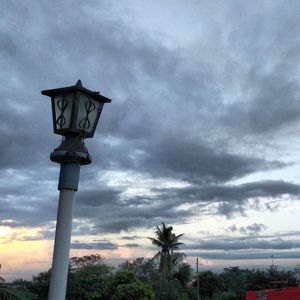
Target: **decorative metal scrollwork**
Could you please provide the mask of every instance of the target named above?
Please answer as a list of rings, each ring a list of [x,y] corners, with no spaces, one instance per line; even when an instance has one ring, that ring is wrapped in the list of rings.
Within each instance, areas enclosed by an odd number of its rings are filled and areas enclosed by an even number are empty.
[[[58,100],[56,104],[60,111],[60,114],[56,121],[56,124],[62,128],[66,123],[66,118],[64,117],[64,113],[68,105],[68,101],[64,98],[66,97],[63,97],[59,100]]]
[[[79,127],[82,129],[87,129],[91,126],[89,118],[89,114],[96,109],[96,105],[90,101],[86,101],[85,103],[86,115],[83,119],[79,121]]]

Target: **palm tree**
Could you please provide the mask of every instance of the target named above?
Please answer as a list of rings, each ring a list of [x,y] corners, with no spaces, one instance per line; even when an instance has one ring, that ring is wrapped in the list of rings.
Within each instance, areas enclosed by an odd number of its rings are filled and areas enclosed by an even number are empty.
[[[172,231],[174,227],[167,227],[163,221],[162,223],[162,227],[156,226],[155,235],[156,233],[156,238],[147,237],[153,242],[151,243],[161,249],[154,255],[153,260],[160,257],[159,269],[163,276],[163,280],[167,278],[172,272],[175,262],[185,254],[173,251],[179,250],[179,246],[184,244],[177,241],[183,236],[183,234],[175,235]]]

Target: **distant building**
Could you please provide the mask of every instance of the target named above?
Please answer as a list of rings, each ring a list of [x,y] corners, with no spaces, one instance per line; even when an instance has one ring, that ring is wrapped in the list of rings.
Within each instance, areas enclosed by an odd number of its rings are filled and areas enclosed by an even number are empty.
[[[246,300],[299,300],[300,298],[300,287],[295,287],[297,288],[284,288],[276,290],[271,289],[260,291],[247,291],[246,294]]]

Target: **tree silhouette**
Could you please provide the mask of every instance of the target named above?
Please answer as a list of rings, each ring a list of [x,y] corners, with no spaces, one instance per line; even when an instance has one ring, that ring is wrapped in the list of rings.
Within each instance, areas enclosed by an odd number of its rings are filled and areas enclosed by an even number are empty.
[[[177,241],[184,235],[182,234],[176,235],[172,232],[173,226],[167,227],[163,221],[162,223],[162,227],[156,226],[156,232],[155,230],[156,238],[147,237],[153,242],[151,243],[161,249],[154,255],[153,259],[160,258],[159,269],[163,276],[163,280],[171,276],[175,263],[185,254],[174,251],[179,250],[179,246],[184,244]]]
[[[4,283],[5,282],[4,277],[3,279],[0,275],[0,283]],[[0,269],[1,271],[2,264],[0,264]]]

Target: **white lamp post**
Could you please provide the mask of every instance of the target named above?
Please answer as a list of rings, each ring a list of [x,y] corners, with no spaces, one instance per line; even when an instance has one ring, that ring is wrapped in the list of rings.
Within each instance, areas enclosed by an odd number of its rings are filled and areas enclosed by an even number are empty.
[[[51,97],[53,122],[54,133],[64,136],[61,145],[52,152],[50,156],[51,160],[61,165],[58,187],[60,192],[58,208],[54,250],[48,300],[64,300],[66,293],[67,278],[72,225],[72,220],[74,197],[78,187],[80,169],[80,165],[91,164],[91,158],[84,143],[84,138],[92,138],[94,134],[101,112],[105,103],[110,103],[111,100],[99,94],[99,92],[93,92],[83,87],[79,79],[77,84],[73,86],[41,91],[42,94]]]

